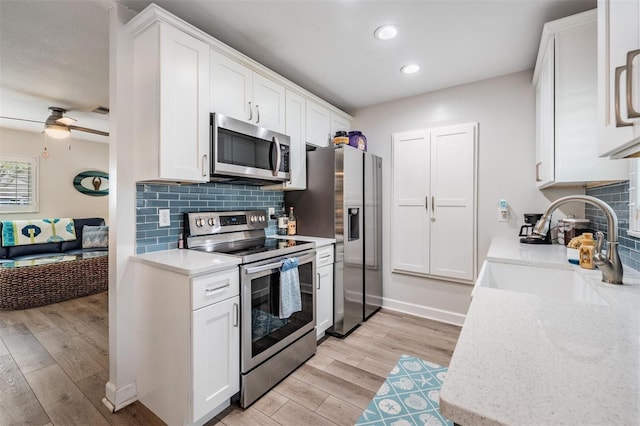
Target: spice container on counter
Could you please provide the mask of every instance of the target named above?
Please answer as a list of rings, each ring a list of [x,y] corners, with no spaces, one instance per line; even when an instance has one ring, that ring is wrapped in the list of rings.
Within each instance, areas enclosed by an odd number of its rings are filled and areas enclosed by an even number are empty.
[[[595,250],[595,240],[593,240],[593,233],[584,233],[582,243],[579,250],[579,263],[580,267],[587,269],[594,269],[593,257]]]
[[[347,144],[349,144],[349,138],[346,131],[337,131],[333,139],[334,145]]]
[[[580,219],[570,216],[564,219],[558,220],[558,243],[566,245],[575,237],[580,235],[588,231],[590,222],[588,219]]]

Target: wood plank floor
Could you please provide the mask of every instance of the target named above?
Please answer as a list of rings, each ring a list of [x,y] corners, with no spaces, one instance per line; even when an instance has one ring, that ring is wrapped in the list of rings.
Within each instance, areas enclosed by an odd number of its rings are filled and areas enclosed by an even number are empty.
[[[162,421],[139,402],[130,405],[117,413],[111,413],[101,402],[108,377],[108,295],[103,293],[23,311],[0,311],[0,425],[162,425]],[[460,332],[458,327],[398,313],[382,310],[344,339],[328,337],[318,346],[316,355],[245,411],[233,405],[206,424],[228,426],[249,425],[353,425],[402,354],[407,354],[444,365],[448,365]]]

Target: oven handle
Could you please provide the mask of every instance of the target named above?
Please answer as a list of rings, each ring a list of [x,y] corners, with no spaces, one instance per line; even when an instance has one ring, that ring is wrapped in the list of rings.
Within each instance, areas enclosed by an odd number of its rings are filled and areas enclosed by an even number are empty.
[[[286,259],[281,260],[281,261],[259,266],[253,267],[245,268],[245,273],[249,275],[265,271],[282,267]],[[311,260],[315,259],[315,252],[314,254],[305,256],[299,258],[299,266]]]

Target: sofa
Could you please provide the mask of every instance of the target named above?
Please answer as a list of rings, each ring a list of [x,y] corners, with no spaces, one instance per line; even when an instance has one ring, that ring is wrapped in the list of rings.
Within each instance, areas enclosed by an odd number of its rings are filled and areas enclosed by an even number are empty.
[[[12,231],[4,229],[19,224],[25,228],[24,221],[0,221],[0,310],[24,309],[48,304],[105,291],[108,287],[108,251],[106,235],[108,231],[103,218],[66,218],[66,237],[49,236],[48,242],[37,241],[30,235],[35,242],[13,241]],[[32,221],[37,224],[58,219]],[[98,243],[93,239],[97,234],[101,237]],[[20,238],[25,239],[26,232],[21,232]]]

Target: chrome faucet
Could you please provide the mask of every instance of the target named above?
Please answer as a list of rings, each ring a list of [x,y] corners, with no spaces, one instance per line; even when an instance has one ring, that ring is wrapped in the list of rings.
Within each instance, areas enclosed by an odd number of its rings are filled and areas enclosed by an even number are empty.
[[[602,232],[597,232],[597,243],[596,252],[594,255],[594,263],[599,267],[602,272],[602,281],[606,283],[615,284],[622,284],[623,270],[618,251],[618,222],[617,217],[614,211],[608,204],[597,198],[585,195],[571,195],[560,198],[552,203],[545,211],[542,217],[536,224],[533,230],[533,233],[541,236],[545,236],[547,232],[547,225],[549,224],[551,215],[559,206],[569,202],[580,201],[597,207],[604,212],[607,219],[607,255],[602,250],[604,236]]]

